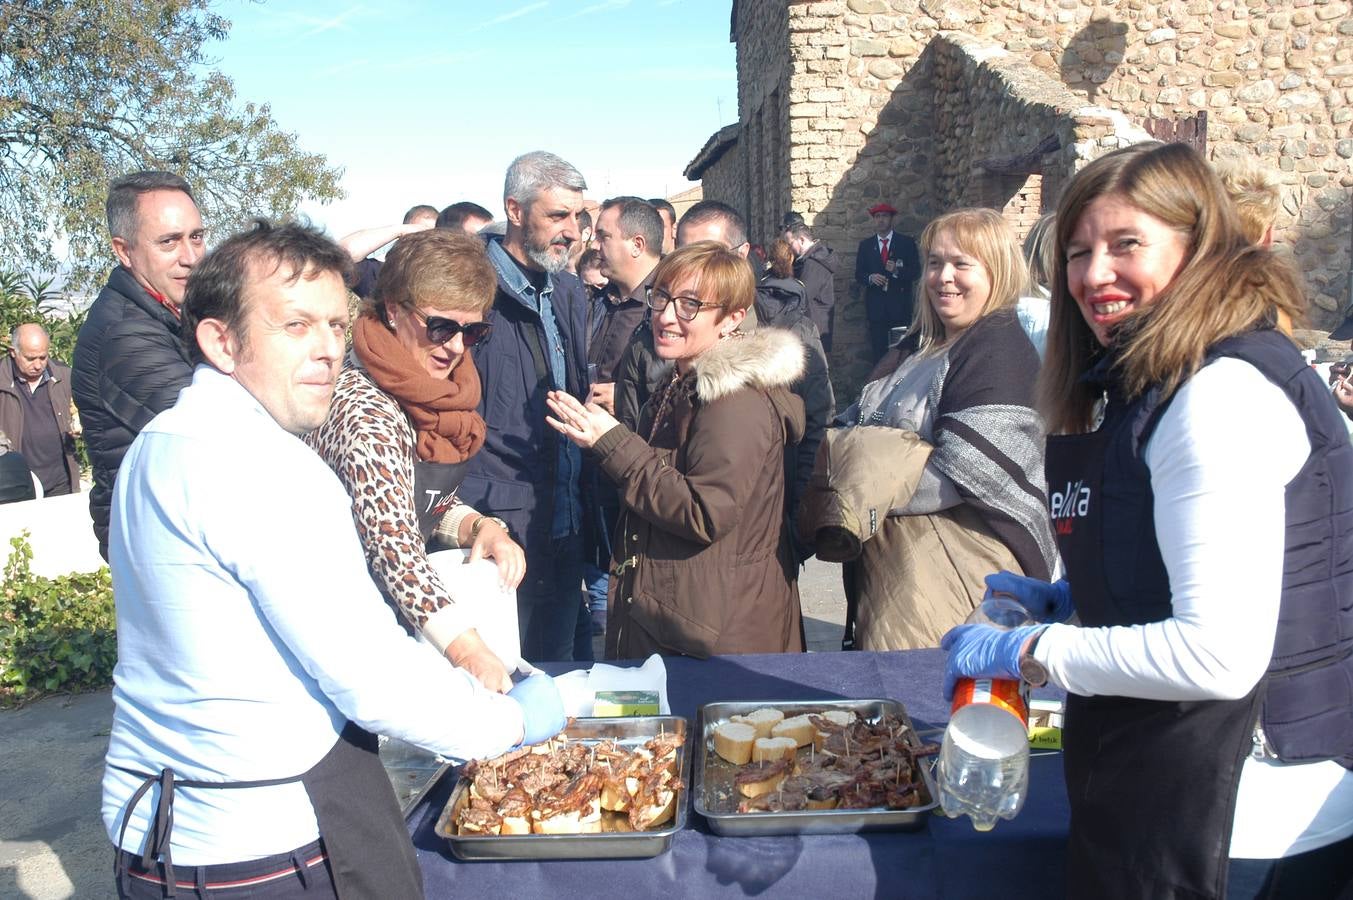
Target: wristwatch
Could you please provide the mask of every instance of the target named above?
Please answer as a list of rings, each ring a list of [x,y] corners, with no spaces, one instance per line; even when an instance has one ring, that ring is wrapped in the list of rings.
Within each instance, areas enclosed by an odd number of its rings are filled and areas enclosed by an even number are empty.
[[[1045,686],[1049,679],[1049,673],[1045,665],[1034,657],[1033,652],[1045,629],[1035,634],[1026,651],[1022,653],[1019,659],[1019,673],[1021,680],[1030,686],[1036,688]]]
[[[469,536],[469,543],[472,545],[477,538],[479,532],[485,523],[490,523],[496,524],[506,532],[511,533],[507,523],[500,518],[491,516],[481,515],[472,524]]]

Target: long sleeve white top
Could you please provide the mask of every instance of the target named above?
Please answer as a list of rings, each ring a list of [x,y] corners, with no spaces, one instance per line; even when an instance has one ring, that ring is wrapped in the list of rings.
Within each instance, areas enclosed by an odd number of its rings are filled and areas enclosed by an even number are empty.
[[[138,780],[113,765],[153,774],[168,766],[182,779],[230,782],[279,778],[303,774],[331,750],[346,720],[456,758],[495,755],[520,739],[523,723],[519,705],[489,691],[405,634],[371,581],[351,517],[351,500],[329,468],[299,439],[281,429],[259,403],[233,380],[203,365],[173,408],[156,417],[139,436],[123,462],[114,491],[110,545],[119,642],[114,691],[115,710],[103,786],[102,815],[113,841]],[[181,789],[176,792],[172,850],[176,863],[202,865],[248,860],[291,850],[319,836],[313,809],[300,783],[233,790]],[[158,786],[136,806],[124,848],[138,852],[158,796]]]
[[[1272,653],[1280,600],[1285,542],[1285,488],[1304,464],[1311,450],[1300,414],[1283,392],[1249,363],[1224,357],[1204,367],[1180,389],[1145,447],[1154,500],[1154,523],[1161,554],[1169,579],[1173,615],[1165,620],[1142,625],[1089,628],[1053,624],[1037,643],[1035,656],[1047,665],[1052,681],[1083,696],[1113,695],[1162,700],[1234,699],[1246,695],[1267,669]]]
[[[1169,577],[1173,615],[1164,621],[1135,626],[1092,628],[1056,625],[1047,628],[1034,654],[1048,666],[1052,680],[1072,692],[1169,700],[1193,700],[1244,697],[1263,675],[1271,658],[1280,603],[1285,543],[1285,487],[1304,464],[1311,450],[1301,417],[1287,396],[1250,364],[1227,357],[1207,365],[1182,388],[1144,449],[1155,499],[1154,520],[1160,551]],[[1309,851],[1353,835],[1353,773],[1334,761],[1294,764],[1246,758],[1241,775],[1230,853],[1233,858],[1279,858]]]

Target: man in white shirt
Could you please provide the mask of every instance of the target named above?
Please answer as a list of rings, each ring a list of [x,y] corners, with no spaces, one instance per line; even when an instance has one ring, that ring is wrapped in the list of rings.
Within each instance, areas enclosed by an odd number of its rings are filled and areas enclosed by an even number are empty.
[[[344,281],[350,262],[341,247],[306,226],[260,224],[226,241],[196,269],[183,304],[183,332],[195,374],[176,404],[147,424],[123,461],[111,504],[110,549],[119,639],[114,716],[103,786],[103,819],[117,850],[119,895],[137,897],[248,886],[251,898],[314,895],[421,897],[421,876],[392,789],[378,760],[375,733],[387,733],[451,757],[482,757],[549,736],[564,725],[558,694],[546,676],[527,678],[505,697],[488,690],[404,633],[372,583],[352,521],[350,500],[332,471],[297,437],[325,420],[341,361],[348,315]]]

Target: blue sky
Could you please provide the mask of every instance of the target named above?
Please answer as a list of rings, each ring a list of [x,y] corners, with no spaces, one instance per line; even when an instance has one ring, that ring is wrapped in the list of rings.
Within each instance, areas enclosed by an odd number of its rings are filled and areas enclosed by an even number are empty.
[[[502,2],[317,2],[225,0],[215,8],[234,23],[227,40],[206,48],[220,70],[234,80],[239,100],[270,103],[274,116],[305,150],[320,152],[344,170],[345,199],[325,206],[309,205],[301,210],[338,236],[357,229],[397,221],[410,205],[474,200],[501,215],[502,178],[509,160],[525,150],[548,149],[575,164],[589,181],[588,196],[599,199],[615,194],[670,195],[693,186],[681,173],[714,130],[737,119],[734,45],[728,40],[730,0],[506,0]]]

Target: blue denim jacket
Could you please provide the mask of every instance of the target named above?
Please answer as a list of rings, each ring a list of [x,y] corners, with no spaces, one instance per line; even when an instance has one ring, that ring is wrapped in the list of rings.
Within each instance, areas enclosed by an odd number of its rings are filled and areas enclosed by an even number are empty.
[[[545,423],[544,391],[554,389],[580,393],[584,388],[586,303],[579,281],[571,275],[550,276],[539,294],[501,245],[501,237],[487,238],[487,253],[498,275],[498,289],[489,319],[495,324],[492,339],[473,353],[484,387],[481,409],[489,431],[485,446],[474,459],[460,492],[462,499],[481,511],[505,518],[531,557],[535,541],[581,533],[582,505],[580,493],[581,451]],[[527,341],[540,341],[547,350],[549,384],[539,384]],[[548,525],[542,520],[544,490],[550,491]],[[540,458],[551,447],[553,460]],[[552,473],[552,483],[541,482]],[[525,491],[510,488],[514,483]]]

